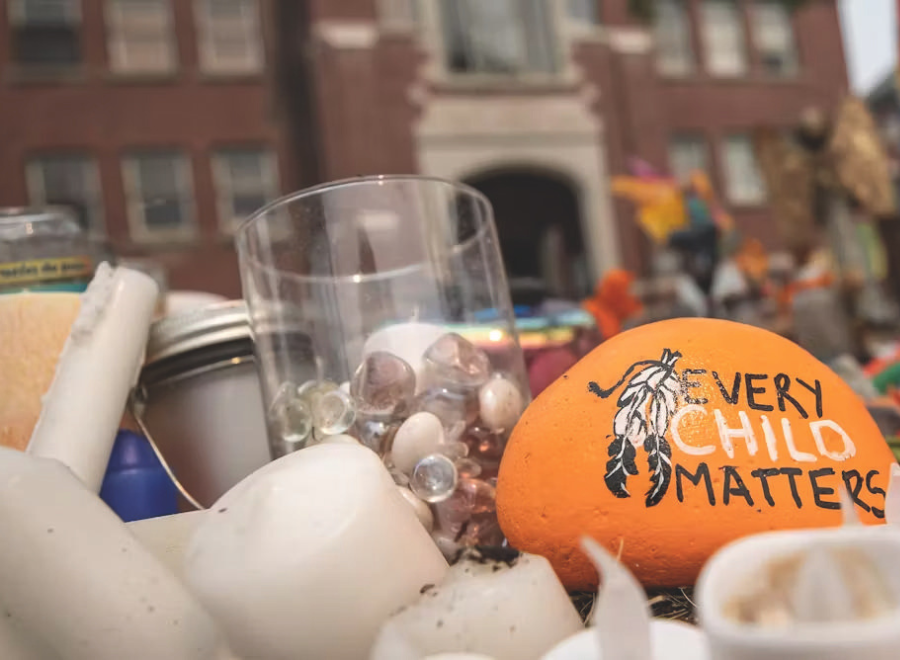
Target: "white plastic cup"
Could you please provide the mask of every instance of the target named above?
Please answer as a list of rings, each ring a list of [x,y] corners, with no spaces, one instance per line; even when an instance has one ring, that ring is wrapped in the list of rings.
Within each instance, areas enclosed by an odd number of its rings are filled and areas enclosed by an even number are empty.
[[[816,546],[826,548],[850,548],[863,551],[875,561],[895,602],[900,603],[900,569],[896,562],[900,554],[900,533],[889,528],[857,526],[831,529],[778,532],[755,535],[728,545],[711,558],[701,573],[696,592],[702,627],[707,634],[713,659],[721,660],[846,660],[850,658],[862,660],[896,660],[900,655],[900,608],[871,620],[792,625],[787,628],[765,628],[736,621],[726,615],[725,610],[731,600],[771,563]]]

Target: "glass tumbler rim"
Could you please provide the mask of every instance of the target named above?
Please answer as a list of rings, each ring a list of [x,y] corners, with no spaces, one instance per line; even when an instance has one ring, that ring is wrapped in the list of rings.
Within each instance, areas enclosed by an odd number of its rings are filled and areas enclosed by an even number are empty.
[[[490,202],[486,195],[470,185],[462,182],[430,175],[406,174],[391,174],[389,175],[368,175],[339,179],[322,183],[295,191],[279,197],[269,202],[244,219],[235,230],[236,239],[245,233],[257,221],[276,209],[305,198],[350,187],[387,183],[429,183],[447,186],[472,197],[488,208],[492,208]]]
[[[284,195],[268,203],[246,218],[235,230],[234,241],[241,261],[252,261],[258,269],[277,272],[278,276],[289,280],[309,282],[319,281],[323,282],[344,280],[360,283],[388,279],[401,274],[415,272],[423,267],[424,263],[415,263],[388,271],[382,271],[369,274],[339,275],[302,275],[274,268],[253,258],[248,254],[244,254],[240,247],[255,224],[263,219],[273,211],[307,198],[353,187],[389,183],[407,183],[438,184],[469,196],[475,200],[492,215],[492,206],[487,196],[468,184],[435,176],[407,174],[395,174],[391,175],[368,175],[341,179],[319,184]],[[451,251],[456,252],[464,250],[473,243],[483,239],[484,232],[491,230],[491,223],[485,223],[476,233],[452,247]]]

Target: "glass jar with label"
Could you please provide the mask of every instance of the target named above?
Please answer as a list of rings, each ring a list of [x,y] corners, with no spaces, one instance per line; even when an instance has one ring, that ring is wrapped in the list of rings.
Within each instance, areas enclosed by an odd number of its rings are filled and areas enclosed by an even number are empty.
[[[112,256],[101,242],[94,239],[84,232],[71,211],[61,207],[41,207],[37,208],[0,208],[0,294],[26,292],[83,292],[90,281],[97,265],[102,261],[112,261]]]

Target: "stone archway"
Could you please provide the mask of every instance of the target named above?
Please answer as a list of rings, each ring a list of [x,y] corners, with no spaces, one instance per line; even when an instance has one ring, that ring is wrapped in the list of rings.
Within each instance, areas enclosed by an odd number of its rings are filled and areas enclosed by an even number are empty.
[[[577,299],[586,296],[591,288],[589,261],[582,232],[582,223],[578,189],[567,178],[556,173],[536,168],[517,167],[491,170],[467,177],[464,181],[486,195],[493,206],[499,239],[508,275],[514,290],[517,281],[541,280],[549,294],[555,297]]]

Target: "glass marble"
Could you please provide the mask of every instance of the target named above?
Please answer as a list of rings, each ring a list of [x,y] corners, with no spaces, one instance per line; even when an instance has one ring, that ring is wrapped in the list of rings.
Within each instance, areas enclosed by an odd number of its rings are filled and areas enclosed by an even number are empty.
[[[336,388],[323,394],[314,401],[312,408],[313,423],[315,428],[327,435],[333,435],[342,434],[352,427],[356,416],[356,411],[352,400],[349,395]]]
[[[453,494],[457,484],[458,476],[456,468],[452,460],[441,454],[431,454],[418,462],[410,478],[410,488],[415,495],[424,501],[431,503],[436,503],[447,499]]]
[[[274,398],[267,415],[267,421],[271,433],[286,443],[297,448],[304,445],[311,437],[313,426],[312,414],[308,405],[298,396],[297,387],[294,383],[284,383]]]
[[[478,388],[488,380],[491,372],[490,362],[486,353],[458,334],[454,333],[447,333],[434,342],[426,351],[423,357],[426,367],[426,372],[431,382],[454,388]]]
[[[395,355],[384,351],[377,351],[367,355],[354,374],[350,384],[350,392],[359,411],[368,415],[379,415],[389,417],[408,414],[416,389],[416,381],[415,374],[409,364]]]

